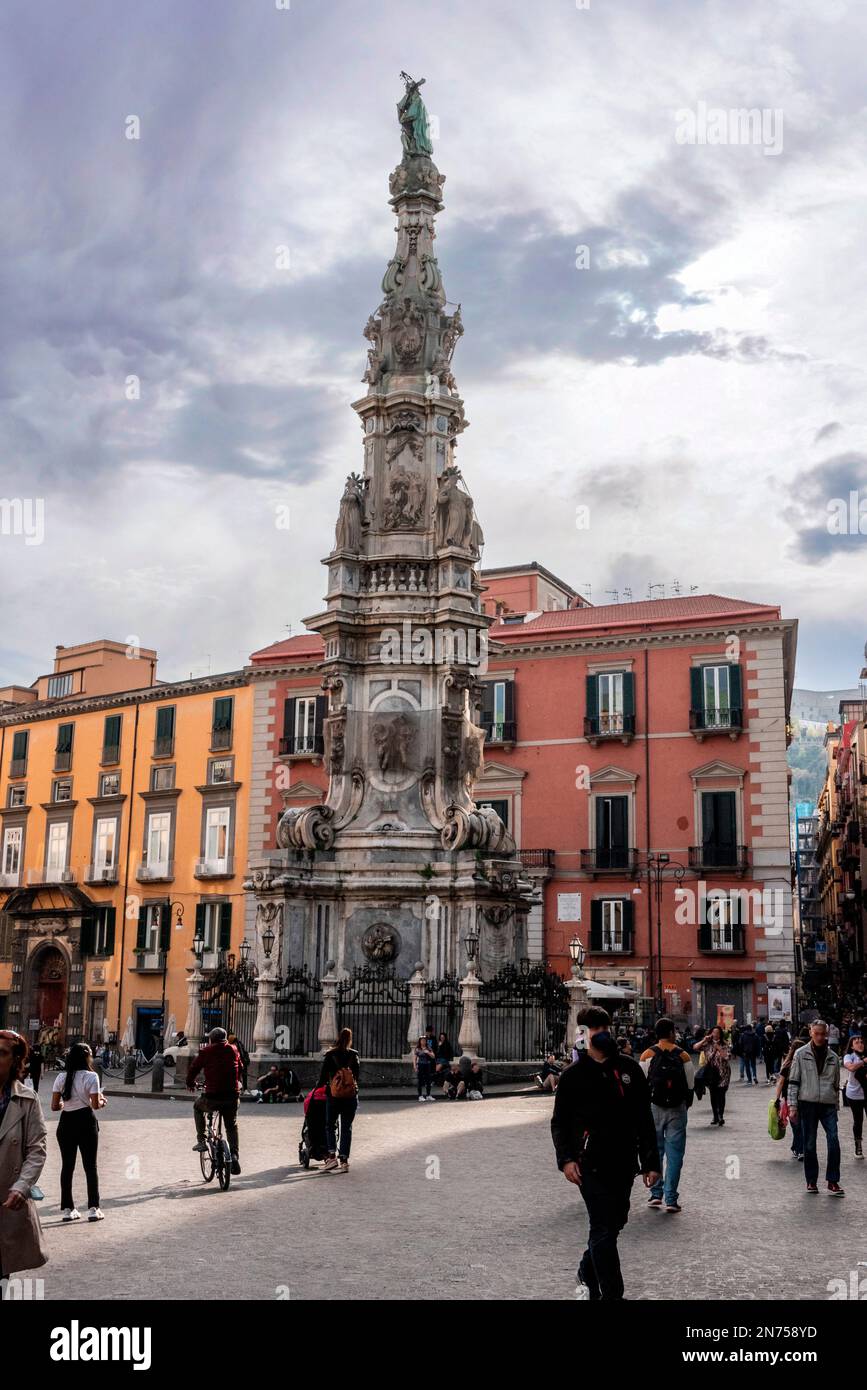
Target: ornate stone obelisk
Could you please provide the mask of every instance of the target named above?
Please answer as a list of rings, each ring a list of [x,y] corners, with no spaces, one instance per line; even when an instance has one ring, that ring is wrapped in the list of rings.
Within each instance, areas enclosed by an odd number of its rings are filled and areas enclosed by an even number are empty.
[[[350,472],[340,502],[334,546],[326,561],[328,581],[325,611],[305,621],[326,643],[321,682],[329,700],[325,728],[329,788],[324,804],[283,813],[277,841],[289,853],[285,871],[254,874],[250,882],[259,899],[279,897],[285,906],[283,966],[313,960],[312,936],[326,906],[329,936],[325,949],[340,973],[371,961],[389,964],[408,977],[420,960],[429,974],[465,970],[465,934],[478,932],[481,976],[525,954],[526,916],[533,887],[523,874],[513,841],[495,812],[475,806],[472,788],[482,764],[483,736],[477,722],[489,620],[481,608],[478,570],[483,536],[455,459],[458,439],[467,424],[452,370],[452,358],[463,329],[460,306],[449,307],[434,249],[436,214],[441,210],[444,179],[433,162],[421,86],[402,73],[407,90],[398,107],[404,155],[390,178],[391,205],[397,217],[397,245],[382,282],[383,299],[363,330],[369,344],[365,394],[353,403],[363,434],[363,471]]]

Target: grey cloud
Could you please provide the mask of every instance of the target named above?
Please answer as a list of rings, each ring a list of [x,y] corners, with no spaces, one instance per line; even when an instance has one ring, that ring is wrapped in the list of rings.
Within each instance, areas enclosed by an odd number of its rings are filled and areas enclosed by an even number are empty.
[[[813,468],[803,471],[793,479],[790,491],[792,500],[784,515],[794,534],[791,549],[793,557],[809,564],[821,564],[840,554],[861,551],[867,546],[867,534],[862,534],[859,528],[859,505],[863,500],[865,519],[863,524],[867,532],[867,453],[846,452],[827,459]]]

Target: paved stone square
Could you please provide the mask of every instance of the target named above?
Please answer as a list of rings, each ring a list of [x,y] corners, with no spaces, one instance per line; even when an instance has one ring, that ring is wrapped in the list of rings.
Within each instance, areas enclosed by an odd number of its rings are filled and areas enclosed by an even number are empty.
[[[362,1105],[355,1124],[351,1173],[334,1177],[297,1166],[301,1107],[241,1106],[241,1174],[226,1195],[201,1181],[189,1101],[113,1098],[101,1116],[100,1166],[105,1223],[62,1226],[59,1219],[59,1158],[51,1115],[42,1214],[51,1260],[42,1272],[46,1299],[316,1298],[411,1299],[422,1280],[435,1298],[570,1299],[586,1226],[583,1203],[555,1168],[549,1130],[551,1097],[532,1094],[477,1103],[371,1101]],[[850,1115],[841,1111],[846,1200],[804,1196],[802,1166],[791,1160],[788,1140],[774,1144],[765,1133],[769,1089],[743,1087],[734,1081],[724,1130],[712,1129],[706,1100],[692,1109],[679,1217],[646,1208],[644,1186],[635,1185],[632,1217],[621,1241],[627,1296],[632,1299],[828,1299],[828,1280],[845,1278],[867,1257],[867,1164],[853,1161]],[[85,1206],[83,1176],[78,1173],[75,1190],[80,1209]]]

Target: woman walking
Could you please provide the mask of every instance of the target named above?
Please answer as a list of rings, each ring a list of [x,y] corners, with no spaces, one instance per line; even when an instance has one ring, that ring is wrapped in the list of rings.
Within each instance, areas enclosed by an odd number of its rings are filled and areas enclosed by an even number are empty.
[[[85,1043],[77,1043],[71,1047],[67,1056],[65,1071],[59,1073],[53,1084],[51,1104],[52,1111],[62,1113],[57,1126],[57,1139],[61,1153],[61,1198],[62,1218],[64,1222],[79,1221],[81,1217],[73,1202],[72,1185],[77,1156],[80,1151],[86,1178],[89,1222],[104,1220],[100,1205],[97,1165],[98,1135],[99,1127],[95,1112],[106,1105],[106,1100],[101,1091],[98,1075],[93,1069],[91,1048]]]
[[[331,1172],[348,1172],[353,1122],[358,1106],[359,1055],[352,1047],[352,1030],[346,1026],[340,1031],[337,1044],[324,1055],[318,1085],[326,1087],[326,1143],[328,1154],[323,1170]]]
[[[776,1097],[782,1109],[783,1101],[787,1101],[788,1081],[792,1063],[795,1053],[802,1044],[799,1039],[791,1043],[779,1069],[779,1078],[776,1093]],[[804,1143],[800,1111],[795,1111],[796,1119],[789,1119],[791,1130],[791,1150],[793,1158],[797,1161],[803,1161],[804,1155]]]
[[[762,1041],[762,1054],[766,1069],[766,1084],[770,1085],[775,1079],[775,1064],[777,1052],[774,1031],[772,1025],[766,1025],[764,1032],[764,1037]]]
[[[419,1102],[432,1101],[431,1088],[435,1073],[436,1058],[428,1043],[428,1038],[423,1036],[419,1038],[416,1046],[413,1051],[413,1066],[416,1073]]]
[[[39,1268],[47,1262],[39,1219],[31,1193],[41,1174],[46,1158],[46,1129],[40,1102],[34,1090],[22,1084],[27,1064],[28,1046],[25,1039],[12,1030],[0,1030],[0,1279],[6,1278],[18,1271]]]
[[[848,1048],[843,1060],[843,1065],[847,1078],[846,1084],[843,1094],[844,1105],[852,1111],[855,1158],[863,1159],[862,1139],[865,1102],[867,1095],[867,1056],[864,1038],[862,1034],[853,1034],[849,1041]]]
[[[731,1052],[725,1041],[725,1036],[721,1027],[715,1025],[702,1039],[693,1045],[693,1052],[705,1052],[706,1068],[705,1083],[709,1092],[713,1116],[711,1125],[723,1127],[725,1123],[724,1116],[726,1096],[731,1077],[730,1058]]]

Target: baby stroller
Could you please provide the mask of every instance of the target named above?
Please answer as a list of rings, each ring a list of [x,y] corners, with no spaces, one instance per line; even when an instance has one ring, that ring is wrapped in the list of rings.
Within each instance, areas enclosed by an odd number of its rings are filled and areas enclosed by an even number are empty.
[[[324,1161],[328,1155],[326,1144],[325,1119],[326,1107],[326,1090],[324,1086],[315,1089],[306,1096],[303,1103],[305,1115],[299,1147],[299,1162],[305,1169],[310,1167],[311,1160]]]

